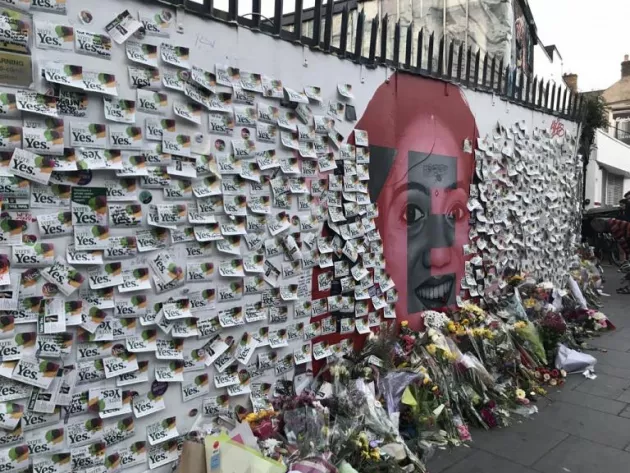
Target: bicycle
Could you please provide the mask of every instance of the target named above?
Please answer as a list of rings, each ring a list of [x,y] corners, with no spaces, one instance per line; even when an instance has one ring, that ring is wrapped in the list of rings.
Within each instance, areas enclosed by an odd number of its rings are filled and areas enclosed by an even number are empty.
[[[593,244],[595,255],[601,263],[607,260],[612,265],[620,267],[622,263],[618,244],[610,233],[598,233],[595,238],[594,244]]]

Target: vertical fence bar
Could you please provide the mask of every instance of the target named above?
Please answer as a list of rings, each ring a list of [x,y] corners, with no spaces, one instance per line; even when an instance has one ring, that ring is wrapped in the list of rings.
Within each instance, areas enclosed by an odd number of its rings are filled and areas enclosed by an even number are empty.
[[[349,18],[349,13],[347,3],[342,10],[341,27],[340,50],[341,57],[345,57],[347,49],[348,24]]]
[[[538,99],[537,107],[542,107],[542,103],[544,96],[544,81],[542,78],[539,84]]]
[[[330,51],[332,36],[333,17],[333,13],[334,3],[331,1],[327,3],[324,30],[324,51]]]
[[[471,47],[469,47],[466,54],[466,67],[465,82],[466,86],[468,86],[470,82],[471,67],[470,66],[472,58],[472,52]]]
[[[311,47],[315,48],[319,48],[321,39],[322,3],[323,0],[316,0],[315,3],[313,13],[314,11],[313,22],[313,33],[312,38]]]
[[[442,76],[444,72],[444,46],[445,38],[443,35],[440,40],[439,46],[438,63],[438,67],[437,72],[438,76]]]
[[[274,21],[274,35],[279,36],[281,35],[282,27],[283,5],[283,0],[275,0]]]
[[[210,9],[210,5],[208,1],[203,0],[201,4],[190,0],[178,0],[179,6],[183,6],[185,10],[189,10],[194,13],[203,16],[209,15]]]
[[[567,104],[568,88],[565,88],[564,91],[562,102],[561,114],[566,116],[567,114]]]
[[[411,64],[412,49],[413,33],[413,23],[410,23],[407,29],[406,38],[405,61],[404,67],[407,69],[411,69],[412,65]]]
[[[561,113],[561,103],[562,89],[561,85],[558,85],[557,94],[557,100],[556,104],[555,109],[558,113]]]
[[[510,93],[510,66],[506,66],[505,71],[505,86],[503,90],[503,94],[505,97],[509,97]]]
[[[512,78],[511,85],[512,83],[512,88],[510,92],[510,98],[515,99],[517,95],[517,83],[518,69],[515,67],[512,73]]]
[[[447,77],[450,81],[452,78],[453,65],[454,55],[454,42],[452,39],[449,46],[447,65]]]
[[[475,70],[474,83],[474,87],[477,87],[479,82],[479,76],[480,56],[480,49],[476,52],[475,59]]]
[[[457,82],[461,82],[461,78],[462,74],[464,55],[463,42],[460,42],[460,45],[458,49],[458,54],[457,71],[456,76]]]
[[[482,85],[485,89],[486,85],[487,80],[487,76],[488,58],[488,53],[485,53],[483,63],[482,81]]]
[[[261,0],[252,0],[252,29],[257,31],[260,27],[261,19]]]
[[[213,4],[214,0],[205,0],[205,5],[208,15],[213,16],[214,14],[214,8]]]
[[[387,13],[383,18],[381,24],[381,33],[380,56],[379,61],[381,64],[385,64],[387,60],[387,40],[388,18]]]
[[[548,108],[549,97],[550,81],[548,81],[545,88],[544,95],[544,101],[543,108],[546,109]]]
[[[523,89],[524,83],[524,79],[526,75],[527,74],[521,73],[519,81],[518,94],[518,100],[519,102],[522,101]]]
[[[401,36],[400,27],[401,29],[400,20],[396,22],[394,32],[393,66],[395,68],[399,68],[400,44]]]
[[[432,75],[433,57],[434,37],[434,32],[432,32],[429,38],[428,55],[428,64],[427,69],[430,75],[431,73]]]
[[[229,0],[228,13],[228,21],[232,22],[236,22],[238,17],[238,0]]]
[[[297,43],[301,41],[302,33],[302,24],[303,4],[303,0],[295,0],[294,23],[294,39]]]
[[[522,99],[522,100],[524,103],[528,103],[529,98],[529,94],[531,79],[529,75],[528,74],[525,78],[525,91],[524,96]]]
[[[574,105],[574,95],[570,90],[568,93],[568,101],[566,115],[567,117],[571,117],[572,112],[572,108]]]
[[[554,83],[552,88],[551,91],[551,99],[549,105],[549,107],[552,112],[555,111],[555,104],[556,88],[556,84]]]
[[[498,73],[498,77],[497,86],[496,90],[500,93],[502,89],[503,71],[503,66],[504,62],[502,58],[499,65]]]
[[[532,91],[531,101],[530,102],[532,106],[535,106],[536,104],[537,91],[538,83],[538,78],[536,75],[533,82]]]
[[[372,21],[371,35],[370,39],[369,58],[368,64],[373,65],[375,62],[376,47],[378,31],[378,19],[376,16]]]
[[[417,50],[417,55],[416,66],[417,70],[421,70],[422,68],[423,43],[424,31],[423,27],[418,33]]]
[[[355,42],[355,60],[361,62],[363,51],[363,45],[364,27],[365,15],[363,11],[361,11],[357,18],[357,22]]]

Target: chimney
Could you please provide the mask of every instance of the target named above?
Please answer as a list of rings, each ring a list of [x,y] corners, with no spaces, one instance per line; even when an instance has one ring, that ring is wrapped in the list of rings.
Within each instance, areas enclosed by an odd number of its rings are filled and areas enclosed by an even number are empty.
[[[627,54],[624,56],[624,60],[621,64],[621,72],[622,78],[624,78],[630,76],[630,58]]]
[[[570,73],[572,74],[564,74],[563,77],[565,83],[568,88],[574,93],[578,93],[578,74],[574,74]]]

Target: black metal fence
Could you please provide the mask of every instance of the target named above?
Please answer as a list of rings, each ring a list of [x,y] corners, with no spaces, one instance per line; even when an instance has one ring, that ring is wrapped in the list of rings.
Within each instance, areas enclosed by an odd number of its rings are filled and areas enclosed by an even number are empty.
[[[227,12],[214,7],[215,0],[144,0],[155,3],[168,4],[206,18],[231,25],[244,27],[288,41],[301,44],[315,50],[334,55],[371,68],[384,67],[459,84],[465,87],[494,94],[519,105],[575,121],[580,120],[583,97],[564,86],[537,77],[531,78],[510,65],[478,50],[466,49],[462,43],[436,36],[423,30],[414,31],[413,25],[401,25],[400,21],[394,23],[386,16],[367,20],[363,11],[359,12],[353,24],[354,31],[349,32],[349,20],[351,11],[357,8],[356,0],[332,1],[315,0],[315,6],[304,14],[303,0],[249,0],[247,5],[251,5],[251,11],[239,16],[239,0],[227,0],[228,8]],[[333,43],[333,18],[341,15],[338,45]],[[260,5],[274,2],[273,18],[264,17]],[[303,35],[305,21],[313,21],[309,36]],[[283,15],[283,8],[288,2],[294,6],[290,15]],[[354,39],[354,44],[349,44],[348,38]],[[393,38],[387,33],[393,29]],[[366,31],[369,26],[369,43]],[[364,48],[364,44],[369,44],[369,48]],[[293,21],[288,25],[287,18]]]

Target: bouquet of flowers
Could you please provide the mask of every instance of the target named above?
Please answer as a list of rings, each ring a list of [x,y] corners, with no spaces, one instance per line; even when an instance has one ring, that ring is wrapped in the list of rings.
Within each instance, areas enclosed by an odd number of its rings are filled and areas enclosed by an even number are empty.
[[[525,348],[539,365],[546,365],[547,363],[545,349],[537,329],[535,325],[528,321],[519,321],[513,324],[514,333],[518,341],[523,344]]]
[[[563,342],[567,332],[567,323],[560,313],[549,312],[539,321],[540,335],[546,354],[547,361],[555,359],[556,350],[559,343]]]

